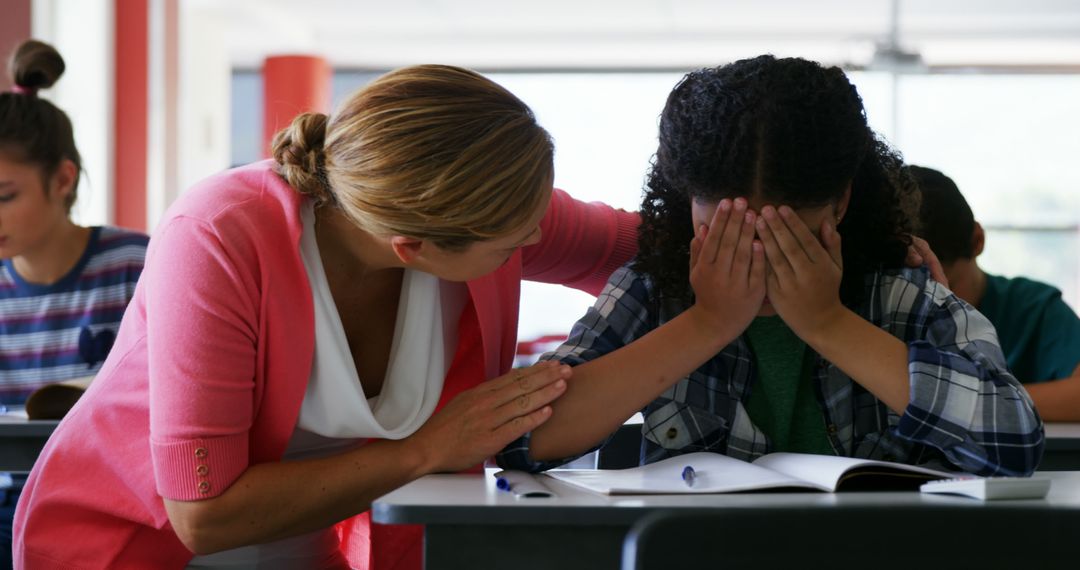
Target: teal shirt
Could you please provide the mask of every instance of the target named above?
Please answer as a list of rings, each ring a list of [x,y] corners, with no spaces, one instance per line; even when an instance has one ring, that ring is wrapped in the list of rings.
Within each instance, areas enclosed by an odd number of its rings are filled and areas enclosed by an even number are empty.
[[[815,355],[779,316],[755,318],[745,333],[758,369],[757,380],[746,403],[746,409],[753,423],[769,437],[773,451],[783,451],[831,455],[835,453],[828,439],[821,407],[814,393],[811,373]]]
[[[1039,382],[1069,377],[1080,362],[1080,318],[1063,300],[1059,290],[1049,285],[1021,277],[1009,278],[987,274],[986,288],[978,309],[994,326],[1011,372],[1022,382]]]

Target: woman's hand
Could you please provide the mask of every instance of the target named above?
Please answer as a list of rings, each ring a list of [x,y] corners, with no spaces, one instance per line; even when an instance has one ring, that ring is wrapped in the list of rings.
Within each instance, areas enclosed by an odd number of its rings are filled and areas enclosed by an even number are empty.
[[[571,376],[571,367],[557,362],[543,362],[527,368],[516,370],[461,393],[425,423],[420,430],[410,437],[418,445],[426,463],[425,472],[453,472],[473,467],[499,451],[509,443],[541,425],[551,417],[550,403],[565,392],[567,379]]]
[[[769,300],[780,316],[795,333],[808,342],[812,332],[828,327],[845,309],[840,301],[839,292],[842,274],[841,238],[828,219],[821,224],[822,243],[818,240],[796,213],[789,206],[782,206],[778,209],[765,205],[757,222],[757,232],[763,243],[768,264],[767,291]]]
[[[755,214],[747,209],[747,201],[737,197],[733,202],[727,199],[721,200],[709,226],[699,226],[690,246],[690,283],[696,296],[695,307],[704,317],[708,327],[721,335],[726,331],[736,336],[746,328],[759,311],[765,296],[765,260],[762,245],[754,239],[754,226]]]

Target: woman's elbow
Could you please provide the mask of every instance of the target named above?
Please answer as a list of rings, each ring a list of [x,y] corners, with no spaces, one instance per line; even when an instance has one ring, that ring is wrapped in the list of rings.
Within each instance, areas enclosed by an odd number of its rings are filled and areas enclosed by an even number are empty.
[[[198,555],[206,555],[228,549],[230,545],[226,544],[224,534],[215,529],[211,521],[212,511],[211,500],[205,501],[177,501],[166,499],[164,501],[169,521],[180,542],[189,550]]]

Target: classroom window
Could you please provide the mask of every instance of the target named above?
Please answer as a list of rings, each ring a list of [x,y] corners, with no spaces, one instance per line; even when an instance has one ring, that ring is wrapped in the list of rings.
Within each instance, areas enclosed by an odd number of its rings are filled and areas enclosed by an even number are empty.
[[[863,96],[871,126],[903,153],[907,161],[940,169],[956,181],[987,231],[987,248],[980,261],[987,271],[1011,276],[1026,275],[1061,288],[1069,305],[1080,308],[1080,172],[1070,166],[1080,154],[1080,138],[1075,133],[1080,124],[1080,75],[1043,75],[932,74],[894,76],[886,73],[852,72],[850,76]],[[667,95],[684,73],[672,72],[503,72],[487,74],[529,103],[556,142],[556,185],[587,201],[600,201],[626,209],[637,209],[650,160],[656,149],[657,121]],[[524,283],[519,334],[522,340],[553,334],[565,334],[593,301],[588,294],[556,286]],[[256,71],[234,72],[233,107],[233,162],[239,164],[261,158],[261,81]],[[339,71],[334,75],[334,105],[346,95],[377,76],[378,72]]]
[[[1074,309],[1080,308],[1080,172],[1074,166],[1080,153],[1080,106],[1080,75],[917,75],[903,77],[898,86],[897,122],[899,144],[909,162],[938,168],[953,178],[969,202],[976,217],[987,230],[986,247],[979,264],[989,272],[1010,276],[1025,275],[1057,286]]]

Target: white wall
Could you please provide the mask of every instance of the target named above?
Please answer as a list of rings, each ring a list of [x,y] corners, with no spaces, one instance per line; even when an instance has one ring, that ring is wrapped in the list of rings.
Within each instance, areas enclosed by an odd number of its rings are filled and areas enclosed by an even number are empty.
[[[179,42],[179,0],[150,0],[149,20],[148,81],[147,222],[148,229],[155,227],[167,208],[179,194],[178,165],[180,137],[179,128],[180,71]]]
[[[226,45],[228,26],[218,11],[204,4],[180,2],[179,46],[180,70],[179,93],[179,146],[178,150],[177,195],[204,178],[229,167],[230,161],[230,123],[229,119],[231,63]]]
[[[34,0],[32,7],[32,32],[35,38],[51,43],[59,50],[66,63],[66,71],[54,88],[40,94],[67,112],[73,123],[76,144],[83,159],[84,173],[78,189],[79,197],[72,214],[74,221],[86,225],[112,223],[113,178],[114,86],[114,33],[113,2],[109,0]]]
[[[150,0],[149,134],[147,195],[147,220],[150,231],[168,207],[189,185],[228,167],[230,146],[229,111],[231,64],[226,43],[227,26],[218,10],[206,3],[191,3],[180,0]],[[79,199],[72,213],[75,222],[86,225],[113,223],[114,187],[114,102],[115,80],[114,34],[114,2],[110,0],[34,0],[32,7],[32,32],[35,37],[55,45],[64,58],[68,69],[54,88],[41,94],[66,111],[73,121],[77,147],[82,155],[85,172],[79,188]]]

